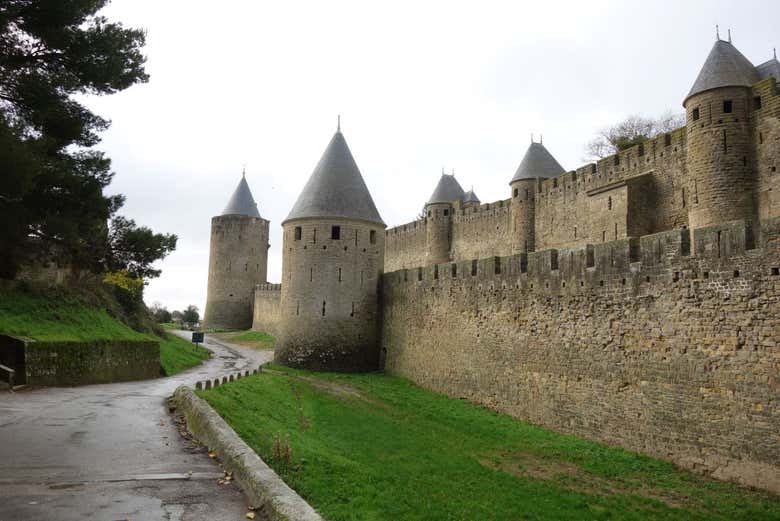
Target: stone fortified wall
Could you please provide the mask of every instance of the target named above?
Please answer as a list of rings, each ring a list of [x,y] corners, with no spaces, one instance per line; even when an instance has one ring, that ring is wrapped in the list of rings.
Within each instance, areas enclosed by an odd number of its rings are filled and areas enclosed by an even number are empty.
[[[253,320],[252,329],[265,332],[278,338],[281,317],[280,310],[281,288],[282,284],[271,284],[267,283],[256,285],[254,293]]]
[[[760,248],[749,250],[749,233],[743,220],[691,232],[684,229],[590,245],[402,270],[383,275],[383,348],[387,371],[448,395],[471,400],[537,424],[668,459],[686,468],[780,492],[780,413],[778,409],[780,353],[777,344],[780,333],[780,218],[763,222]]]
[[[711,152],[696,154],[718,162],[718,168],[734,182],[733,191],[753,192],[758,216],[762,220],[780,216],[780,91],[774,77],[755,83],[746,102],[751,105],[740,113],[726,114],[705,112],[699,121],[649,140],[597,162],[540,182],[535,194],[534,239],[533,250],[579,246],[645,235],[690,226],[689,214],[699,206],[715,206],[705,197],[703,172],[690,172],[689,135],[695,131],[698,137],[703,119],[713,124],[745,116],[752,134],[749,145],[731,163]],[[452,218],[450,258],[455,261],[511,254],[511,241],[519,232],[512,220],[512,205],[523,204],[523,193],[514,197],[471,208],[454,207]],[[385,272],[426,265],[426,229],[430,219],[421,219],[386,230]],[[721,136],[707,127],[707,138],[693,143],[695,151]],[[701,170],[700,161],[694,160],[693,168]],[[726,148],[735,155],[734,142]],[[738,95],[725,93],[736,99]]]
[[[28,338],[0,335],[0,362],[16,370],[15,380],[17,384],[48,386],[71,386],[129,381],[157,378],[160,376],[160,355],[159,342],[151,340],[113,340],[82,342],[78,341],[37,341]]]

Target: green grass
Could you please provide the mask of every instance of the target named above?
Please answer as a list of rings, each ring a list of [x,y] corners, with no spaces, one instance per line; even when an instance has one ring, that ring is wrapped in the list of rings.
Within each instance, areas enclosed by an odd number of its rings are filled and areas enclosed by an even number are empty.
[[[184,339],[172,334],[167,334],[165,339],[161,339],[160,344],[160,352],[161,364],[163,371],[166,376],[172,376],[182,371],[198,365],[210,357],[211,352],[203,347],[194,344]]]
[[[194,344],[168,333],[164,338],[135,331],[119,320],[111,316],[104,310],[88,304],[75,296],[59,292],[40,294],[19,290],[0,290],[0,334],[29,337],[41,341],[82,341],[89,342],[103,340],[156,340],[160,342],[161,367],[166,375],[172,375],[199,364],[210,356],[210,351],[202,347],[195,349]]]
[[[105,310],[89,306],[79,299],[54,292],[49,295],[43,296],[17,290],[2,290],[0,294],[0,334],[29,337],[41,341],[78,341],[150,339],[148,335],[135,331],[120,321],[110,316]]]
[[[459,400],[454,400],[422,389],[405,380],[376,374],[351,375],[317,374],[271,366],[279,372],[267,372],[207,391],[198,391],[284,479],[330,521],[417,520],[421,521],[546,520],[780,520],[780,501],[775,496],[696,476],[679,470],[670,463],[571,436],[558,434]],[[274,437],[288,438],[293,457],[288,464],[274,447]]]
[[[272,336],[264,332],[250,330],[242,331],[224,332],[215,334],[217,338],[230,342],[239,344],[259,349],[273,349],[276,339]]]

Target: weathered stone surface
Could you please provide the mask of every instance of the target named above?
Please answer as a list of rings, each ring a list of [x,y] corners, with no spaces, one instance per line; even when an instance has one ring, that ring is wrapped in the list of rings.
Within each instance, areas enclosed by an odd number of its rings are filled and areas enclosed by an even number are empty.
[[[15,378],[17,384],[49,386],[70,386],[138,380],[160,377],[160,364],[159,343],[155,341],[137,340],[76,342],[78,341],[44,341],[0,335],[0,362],[17,370]]]
[[[282,326],[278,336],[274,359],[288,366],[320,370],[360,371],[376,369],[378,364],[379,290],[383,265],[384,243],[383,228],[375,223],[344,219],[324,218],[287,221],[283,228],[283,256],[282,285],[279,308]],[[338,238],[334,238],[334,228],[338,229]]]

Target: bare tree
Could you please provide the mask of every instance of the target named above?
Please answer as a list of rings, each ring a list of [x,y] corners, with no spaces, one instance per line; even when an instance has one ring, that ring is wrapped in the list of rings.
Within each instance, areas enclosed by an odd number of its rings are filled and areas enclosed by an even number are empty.
[[[643,141],[674,130],[685,125],[685,114],[668,111],[657,118],[647,118],[640,115],[631,115],[621,122],[615,125],[601,129],[597,134],[585,147],[585,161],[595,161],[631,147]]]

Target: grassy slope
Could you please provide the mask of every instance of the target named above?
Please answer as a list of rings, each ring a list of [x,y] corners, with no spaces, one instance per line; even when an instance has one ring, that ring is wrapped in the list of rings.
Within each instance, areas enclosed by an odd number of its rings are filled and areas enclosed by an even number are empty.
[[[216,333],[213,335],[225,341],[259,349],[273,349],[276,339],[272,336],[264,332],[249,330],[245,331],[240,331]]]
[[[155,340],[160,342],[161,365],[166,375],[172,375],[199,364],[210,356],[210,351],[201,347],[197,349],[189,342],[170,334],[163,338],[135,331],[119,320],[111,316],[104,310],[88,304],[74,296],[54,291],[43,296],[20,290],[0,290],[0,334],[30,337],[40,341],[83,341],[112,340]]]
[[[166,376],[171,376],[189,368],[198,365],[210,357],[211,352],[201,346],[198,346],[184,339],[171,334],[167,334],[165,339],[161,339],[160,344],[160,351],[161,365]]]
[[[110,316],[105,310],[89,306],[75,298],[56,293],[44,297],[18,290],[2,290],[0,294],[0,333],[4,334],[30,337],[38,340],[67,341],[119,340],[135,340],[150,339],[149,335],[137,332],[118,320]]]
[[[556,520],[568,519],[609,520],[759,520],[780,519],[780,502],[777,497],[692,475],[662,461],[571,436],[558,434],[467,403],[423,390],[402,379],[375,374],[365,375],[314,374],[275,367],[285,374],[266,373],[200,393],[283,478],[329,520]],[[289,436],[293,454],[291,466],[273,457],[273,438]]]

